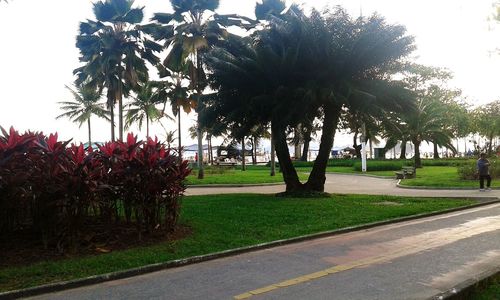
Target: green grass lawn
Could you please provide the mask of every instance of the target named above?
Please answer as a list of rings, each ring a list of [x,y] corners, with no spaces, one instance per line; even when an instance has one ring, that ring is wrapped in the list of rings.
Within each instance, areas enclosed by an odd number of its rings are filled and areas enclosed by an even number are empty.
[[[471,300],[496,300],[500,298],[500,276],[496,276],[496,277],[490,284],[485,287],[478,290],[472,295]]]
[[[215,173],[219,170],[207,169],[205,173],[205,178],[202,180],[197,179],[197,170],[193,170],[192,174],[187,179],[187,184],[190,185],[223,184],[249,184],[272,183],[284,183],[282,174],[277,171],[275,176],[270,176],[270,168],[263,166],[249,166],[246,171],[241,171],[241,169],[227,169],[222,172],[224,173]],[[301,181],[306,181],[309,175],[299,172],[299,177]]]
[[[479,188],[479,182],[476,180],[460,180],[456,167],[438,166],[427,166],[421,169],[417,169],[417,177],[413,179],[402,180],[402,185],[411,186],[418,186],[441,187],[458,187]],[[492,187],[500,187],[500,180],[492,180]]]
[[[78,258],[67,258],[56,261],[49,261],[27,266],[19,266],[0,269],[0,291],[4,291],[16,289],[122,270],[150,264],[246,246],[309,234],[422,213],[442,210],[476,203],[471,200],[412,198],[400,197],[356,195],[334,195],[330,198],[308,199],[280,198],[270,195],[234,194],[228,195],[194,196],[186,197],[182,204],[181,223],[192,228],[193,234],[184,239],[173,242],[163,242],[155,245]],[[383,205],[384,201],[396,202],[401,205]]]

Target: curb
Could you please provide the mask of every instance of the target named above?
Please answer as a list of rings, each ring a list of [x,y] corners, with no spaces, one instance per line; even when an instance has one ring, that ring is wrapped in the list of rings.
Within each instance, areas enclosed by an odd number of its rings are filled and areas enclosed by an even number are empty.
[[[43,285],[25,289],[16,290],[0,293],[0,299],[14,299],[23,297],[27,297],[56,292],[96,284],[145,274],[167,269],[189,265],[250,252],[316,239],[328,237],[372,228],[380,226],[387,225],[429,217],[495,204],[500,203],[500,199],[496,198],[463,197],[468,199],[485,200],[485,202],[475,204],[446,210],[396,218],[384,221],[376,222],[329,231],[280,240],[249,246],[203,255],[148,265],[131,269],[66,281]]]
[[[498,267],[480,274],[475,278],[470,279],[463,282],[446,291],[432,297],[427,300],[466,300],[471,299],[477,289],[486,286],[490,283],[495,279],[500,277],[500,265]]]
[[[398,188],[407,189],[426,190],[463,190],[467,191],[467,190],[471,191],[478,190],[478,188],[466,187],[439,187],[419,186],[414,186],[402,185],[401,183],[401,179],[399,179],[396,185]],[[493,186],[492,190],[500,190],[500,188],[494,187]]]

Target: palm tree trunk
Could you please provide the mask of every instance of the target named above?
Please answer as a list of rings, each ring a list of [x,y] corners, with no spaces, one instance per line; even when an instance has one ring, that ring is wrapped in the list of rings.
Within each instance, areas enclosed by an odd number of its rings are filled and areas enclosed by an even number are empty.
[[[339,119],[340,109],[331,104],[327,104],[324,108],[325,115],[323,124],[322,133],[318,155],[314,163],[313,168],[306,184],[307,191],[324,192],[324,186],[326,179],[325,173],[329,157],[333,146],[335,133]]]
[[[490,135],[489,138],[488,154],[490,156],[492,155],[493,151],[493,135]]]
[[[195,84],[197,92],[197,114],[198,112],[197,121],[197,128],[198,150],[198,179],[204,179],[203,158],[203,143],[200,117],[201,109],[201,94],[202,92],[201,87],[197,79],[200,78],[201,70],[202,66],[203,67],[201,59],[201,54],[196,50],[196,61],[197,69],[196,71],[198,74],[195,79]]]
[[[257,137],[253,136],[252,138],[251,136],[252,150],[252,164],[255,165],[257,164],[257,149],[256,151],[257,143]]]
[[[310,133],[308,133],[304,140],[304,144],[302,152],[302,156],[300,160],[303,161],[308,161],[308,155],[311,138],[310,137]]]
[[[180,161],[182,161],[182,151],[181,134],[181,110],[182,109],[178,108],[178,143],[178,153]]]
[[[276,150],[276,154],[279,160],[280,168],[282,170],[283,176],[286,186],[286,192],[294,192],[301,191],[303,186],[299,179],[296,171],[293,165],[291,160],[287,142],[286,137],[285,128],[280,127],[273,122],[271,126],[272,133],[272,137]]]
[[[110,115],[111,131],[111,141],[114,142],[115,140],[115,129],[114,131],[115,123],[114,108],[114,104],[113,104],[109,106],[110,111]]]
[[[271,132],[271,143],[270,164],[271,169],[270,172],[270,176],[275,176],[276,174],[275,154],[275,146],[272,134]]]
[[[373,143],[371,137],[369,141],[370,154],[370,158],[374,159],[373,158]]]
[[[435,159],[439,159],[440,157],[439,158],[438,144],[435,142],[433,142],[433,158]]]
[[[419,150],[420,144],[421,142],[414,140],[413,143],[415,148],[415,152],[414,159],[415,168],[422,168],[422,164],[420,154],[420,148]]]
[[[245,157],[246,159],[245,152],[245,137],[243,137],[241,143],[242,141],[242,171],[246,171],[246,164]]]
[[[406,158],[406,147],[407,142],[405,141],[401,141],[401,148],[400,159],[405,160]]]
[[[148,140],[150,136],[149,133],[149,118],[147,114],[146,115],[146,128],[147,132],[146,137]]]
[[[357,141],[358,135],[358,130],[356,129],[353,139],[353,147],[355,151],[356,158],[361,158],[361,145],[358,145]]]
[[[88,120],[87,119],[88,127],[88,149],[90,150],[92,146],[91,131],[91,125],[90,116]]]
[[[123,141],[124,128],[123,119],[123,101],[122,97],[120,97],[118,102],[119,108],[118,106],[119,112],[119,118],[118,122],[119,128],[119,140],[122,141]]]

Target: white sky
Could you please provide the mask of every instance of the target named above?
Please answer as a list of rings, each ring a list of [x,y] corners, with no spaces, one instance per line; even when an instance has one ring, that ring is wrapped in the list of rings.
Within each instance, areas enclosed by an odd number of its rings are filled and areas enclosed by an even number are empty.
[[[93,17],[91,0],[10,0],[8,4],[0,2],[0,36],[2,41],[0,47],[0,125],[5,128],[12,126],[20,130],[38,130],[47,133],[58,131],[62,139],[71,139],[83,142],[87,140],[86,124],[79,130],[77,125],[67,120],[54,120],[60,112],[57,101],[71,100],[71,96],[63,86],[73,82],[72,70],[79,66],[79,53],[74,44],[79,22]],[[342,5],[357,17],[361,8],[364,16],[376,11],[387,18],[389,22],[405,25],[409,33],[415,36],[418,49],[414,54],[417,62],[429,65],[448,68],[455,73],[454,86],[462,89],[470,102],[476,106],[500,98],[499,84],[500,56],[490,52],[500,47],[498,24],[486,21],[492,12],[491,0],[341,0],[337,1],[319,0],[294,1],[319,10],[327,5]],[[256,0],[221,0],[219,13],[236,13],[252,17]],[[146,6],[145,12],[148,19],[156,12],[165,12],[170,10],[169,0],[136,0],[137,5]],[[93,141],[109,141],[109,126],[106,122],[93,118]],[[195,143],[188,138],[188,129],[196,115],[183,116],[183,144]],[[164,130],[159,126],[154,126],[151,133],[163,138]],[[351,143],[347,137],[336,138],[336,146]],[[177,127],[173,121],[163,121],[169,131]]]

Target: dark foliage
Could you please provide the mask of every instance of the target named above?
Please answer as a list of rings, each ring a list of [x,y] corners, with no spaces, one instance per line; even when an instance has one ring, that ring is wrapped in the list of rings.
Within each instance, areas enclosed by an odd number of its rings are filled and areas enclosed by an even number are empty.
[[[29,231],[39,238],[46,248],[55,247],[61,252],[70,249],[76,249],[82,242],[82,227],[97,222],[106,222],[108,231],[112,232],[114,226],[125,220],[136,225],[139,239],[144,232],[150,233],[155,230],[173,231],[179,212],[179,201],[185,189],[184,180],[190,171],[186,161],[179,164],[178,159],[157,140],[139,141],[130,133],[126,142],[107,143],[94,152],[91,148],[87,153],[81,144],[68,146],[69,141],[64,142],[58,141],[57,134],[46,135],[28,132],[21,135],[11,127],[10,132],[3,131],[0,141],[0,230],[1,234],[22,231]]]

